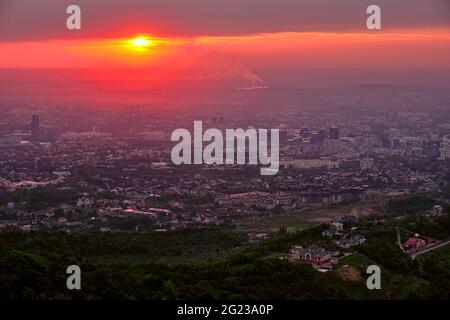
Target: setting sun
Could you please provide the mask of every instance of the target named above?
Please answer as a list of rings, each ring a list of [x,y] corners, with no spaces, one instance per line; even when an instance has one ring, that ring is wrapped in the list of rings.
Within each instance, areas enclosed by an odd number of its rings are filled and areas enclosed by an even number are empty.
[[[131,43],[135,46],[140,47],[144,47],[150,45],[151,43],[150,39],[143,37],[137,37],[133,39],[132,38]]]

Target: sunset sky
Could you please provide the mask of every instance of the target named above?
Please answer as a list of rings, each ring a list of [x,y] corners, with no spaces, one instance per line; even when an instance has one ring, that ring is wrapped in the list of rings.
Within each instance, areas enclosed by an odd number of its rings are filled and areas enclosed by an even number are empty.
[[[38,1],[16,0],[0,0],[0,68],[60,68],[97,70],[99,77],[110,78],[118,75],[112,70],[127,68],[131,70],[151,70],[153,74],[145,77],[168,78],[190,75],[218,78],[237,75],[254,82],[262,80],[256,71],[261,69],[278,70],[309,68],[361,68],[450,69],[450,2],[446,0],[387,0],[383,1],[351,0],[234,0],[221,1],[201,0],[95,0],[42,0]],[[366,29],[366,9],[369,4],[378,4],[382,11],[382,30],[371,31]],[[82,11],[82,30],[66,30],[66,7],[71,4],[78,4]],[[120,77],[143,77],[138,71],[131,71],[126,75],[120,72]],[[132,42],[137,38],[146,40],[140,46]]]

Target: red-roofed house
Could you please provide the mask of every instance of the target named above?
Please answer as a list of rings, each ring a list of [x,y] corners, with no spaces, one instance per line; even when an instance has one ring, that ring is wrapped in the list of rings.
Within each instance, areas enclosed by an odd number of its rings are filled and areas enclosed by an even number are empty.
[[[426,245],[427,244],[426,241],[417,237],[413,237],[408,239],[403,246],[405,250],[416,249],[418,249]]]

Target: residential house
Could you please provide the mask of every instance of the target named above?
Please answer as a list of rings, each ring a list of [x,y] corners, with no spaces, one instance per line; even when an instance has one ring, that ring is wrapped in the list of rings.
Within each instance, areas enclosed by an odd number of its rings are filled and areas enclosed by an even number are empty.
[[[350,238],[346,239],[336,240],[332,243],[339,247],[344,248],[349,248],[353,246],[359,245],[364,243],[366,240],[364,236],[360,234],[358,234]]]
[[[412,237],[410,238],[404,243],[403,248],[408,251],[411,250],[417,250],[427,245],[427,242],[423,239],[419,238],[417,234],[415,237]]]
[[[330,228],[335,231],[338,232],[342,232],[344,228],[343,223],[338,221],[334,221],[330,223]]]
[[[299,246],[294,246],[290,249],[289,253],[289,257],[294,260],[298,260],[315,265],[321,265],[331,263],[332,253],[316,245],[313,245],[306,248]]]

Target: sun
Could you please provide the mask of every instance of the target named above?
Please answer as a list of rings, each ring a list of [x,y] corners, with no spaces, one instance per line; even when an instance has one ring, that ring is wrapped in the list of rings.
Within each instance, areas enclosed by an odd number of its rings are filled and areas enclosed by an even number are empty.
[[[131,41],[132,45],[136,46],[137,47],[146,47],[150,45],[151,45],[151,40],[149,38],[142,36],[138,36],[140,37],[133,38]]]

